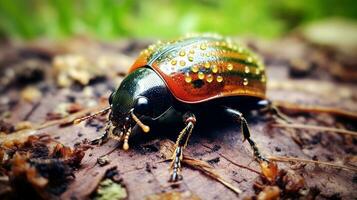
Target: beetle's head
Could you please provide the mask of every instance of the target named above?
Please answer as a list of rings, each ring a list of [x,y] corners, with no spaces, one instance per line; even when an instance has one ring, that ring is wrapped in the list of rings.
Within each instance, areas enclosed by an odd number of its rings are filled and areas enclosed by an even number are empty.
[[[133,128],[136,124],[145,132],[149,132],[150,130],[149,126],[142,124],[144,123],[140,120],[144,118],[148,118],[149,112],[150,107],[148,98],[144,96],[138,96],[134,97],[130,92],[131,91],[121,87],[119,89],[111,94],[109,98],[109,103],[111,107],[111,112],[109,118],[113,126],[117,128],[121,132],[126,132]]]
[[[128,146],[126,138],[129,138],[132,128],[137,125],[145,132],[150,132],[150,127],[143,123],[157,119],[171,106],[171,95],[162,79],[152,70],[148,68],[139,68],[127,76],[121,83],[118,89],[110,95],[109,100],[110,107],[100,112],[111,110],[110,113],[108,122],[110,134],[120,140],[124,140],[124,150]],[[91,116],[97,115],[95,113]],[[83,119],[91,117],[89,116]]]
[[[136,124],[145,132],[149,132],[150,129],[149,126],[143,124],[142,120],[149,119],[152,113],[154,108],[150,99],[146,96],[146,92],[148,85],[143,85],[139,82],[143,81],[140,77],[141,74],[133,73],[124,79],[118,89],[111,94],[109,98],[109,103],[111,108],[111,112],[109,118],[110,122],[115,128],[119,132],[123,132],[124,134],[131,130]]]
[[[121,83],[117,90],[112,93],[109,98],[109,102],[111,109],[110,120],[114,126],[125,132],[136,125],[140,126],[144,132],[148,132],[149,128],[142,123],[156,119],[171,106],[171,94],[168,90],[164,81],[152,69],[143,67],[136,70],[129,74]]]

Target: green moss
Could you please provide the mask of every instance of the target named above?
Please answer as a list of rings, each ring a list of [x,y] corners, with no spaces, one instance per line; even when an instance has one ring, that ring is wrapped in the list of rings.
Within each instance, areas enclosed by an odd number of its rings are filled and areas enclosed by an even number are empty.
[[[97,193],[94,198],[94,199],[101,200],[118,200],[127,198],[127,192],[125,188],[121,185],[117,183],[116,183],[110,179],[106,179],[101,182],[97,191]]]

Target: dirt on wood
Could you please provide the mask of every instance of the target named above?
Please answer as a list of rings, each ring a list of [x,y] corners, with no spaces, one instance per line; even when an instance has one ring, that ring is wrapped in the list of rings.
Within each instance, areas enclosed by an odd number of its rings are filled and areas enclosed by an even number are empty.
[[[139,141],[130,140],[131,148],[126,152],[113,139],[101,145],[88,145],[89,141],[99,136],[103,131],[106,119],[105,114],[74,126],[73,119],[96,111],[106,106],[109,94],[119,85],[135,58],[152,41],[137,41],[125,40],[108,43],[99,42],[85,38],[74,38],[65,42],[59,43],[48,41],[24,43],[3,42],[0,47],[0,115],[1,168],[0,198],[5,199],[30,197],[57,199],[106,199],[110,198],[123,199],[274,199],[278,198],[317,199],[351,199],[357,197],[357,143],[356,136],[352,134],[336,133],[336,130],[300,129],[289,127],[273,126],[280,121],[269,113],[251,113],[247,117],[253,138],[264,153],[272,157],[291,157],[331,163],[347,168],[333,167],[321,164],[301,162],[281,162],[276,158],[277,166],[262,166],[254,160],[249,144],[243,141],[239,124],[231,120],[214,121],[202,125],[195,129],[185,153],[182,173],[184,178],[179,184],[168,183],[170,162],[167,153],[176,139],[180,127],[155,131]],[[345,64],[338,52],[320,47],[298,37],[291,36],[277,41],[263,41],[250,39],[242,40],[245,44],[263,56],[267,67],[268,80],[267,97],[274,102],[294,103],[299,105],[327,107],[343,112],[312,112],[308,110],[280,109],[293,123],[349,130],[354,134],[356,130],[357,95],[356,74],[357,68],[351,68],[351,63],[357,63],[351,59]],[[62,167],[60,172],[47,171],[49,163],[40,165],[30,161],[35,158],[60,163]],[[56,149],[62,156],[53,156],[53,141],[66,151]],[[46,155],[33,155],[39,148],[46,149]],[[25,152],[23,144],[28,144],[28,136],[32,136],[32,143]],[[51,142],[50,147],[40,138],[44,137]],[[75,158],[75,165],[67,160],[70,158]],[[52,172],[63,176],[53,177]],[[31,185],[31,190],[23,185]]]

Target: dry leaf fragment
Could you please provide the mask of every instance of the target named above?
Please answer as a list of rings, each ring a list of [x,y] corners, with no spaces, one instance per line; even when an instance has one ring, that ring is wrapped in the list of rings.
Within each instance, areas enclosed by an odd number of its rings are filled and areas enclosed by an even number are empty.
[[[66,111],[71,114],[74,113],[79,112],[77,111],[83,110],[83,106],[81,104],[75,103],[71,103],[73,104],[69,104]]]
[[[27,181],[31,183],[33,187],[38,188],[38,189],[43,188],[47,185],[48,181],[47,179],[39,175],[36,169],[30,165],[27,161],[27,160],[26,156],[23,156],[17,153],[16,153],[12,161],[11,176],[12,177],[16,177],[17,179],[21,178],[25,178]]]
[[[17,131],[27,129],[31,129],[33,126],[31,122],[27,121],[20,121],[22,122],[18,122],[15,126],[15,131]]]
[[[290,170],[281,173],[284,173],[282,177],[282,182],[284,189],[285,187],[284,191],[290,193],[295,193],[297,192],[304,187],[305,182],[303,177],[292,170]]]
[[[258,193],[257,200],[275,200],[280,199],[280,191],[279,187],[275,186],[269,186],[265,187],[259,194]]]
[[[277,177],[279,172],[278,167],[276,163],[277,162],[272,161],[270,162],[260,162],[260,165],[262,172],[263,175],[269,182],[274,183]]]
[[[65,190],[70,177],[73,177],[74,169],[79,166],[81,161],[84,156],[84,148],[80,146],[72,149],[59,143],[47,136],[43,136],[39,137],[35,136],[31,136],[24,140],[13,140],[4,144],[3,142],[1,147],[7,147],[1,150],[0,155],[1,160],[0,167],[9,177],[9,183],[18,198],[23,198],[29,196],[35,196],[36,198],[47,199],[51,199],[52,195],[58,195]]]
[[[182,192],[171,192],[156,194],[150,195],[146,197],[146,200],[200,200],[200,198],[196,195],[189,191],[186,191]]]

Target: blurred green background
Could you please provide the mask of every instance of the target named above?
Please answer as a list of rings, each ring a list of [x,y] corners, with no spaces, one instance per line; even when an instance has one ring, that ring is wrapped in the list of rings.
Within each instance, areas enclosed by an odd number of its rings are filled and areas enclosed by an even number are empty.
[[[339,16],[351,19],[357,19],[356,0],[311,0],[307,1],[299,0],[180,0],[173,1],[165,0],[49,0],[0,0],[0,36],[4,38],[31,39],[42,37],[58,39],[79,35],[84,35],[106,40],[115,39],[122,37],[160,37],[164,38],[176,36],[191,32],[216,32],[228,35],[252,35],[270,38],[281,36],[299,26],[309,22],[329,17]]]

